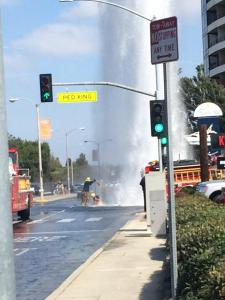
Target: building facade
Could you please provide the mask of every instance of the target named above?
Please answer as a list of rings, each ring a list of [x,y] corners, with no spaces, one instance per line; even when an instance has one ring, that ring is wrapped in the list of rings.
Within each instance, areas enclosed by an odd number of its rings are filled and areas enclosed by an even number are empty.
[[[204,64],[206,76],[212,77],[217,80],[221,83],[225,85],[225,0],[202,0],[202,21],[203,43],[203,52]]]

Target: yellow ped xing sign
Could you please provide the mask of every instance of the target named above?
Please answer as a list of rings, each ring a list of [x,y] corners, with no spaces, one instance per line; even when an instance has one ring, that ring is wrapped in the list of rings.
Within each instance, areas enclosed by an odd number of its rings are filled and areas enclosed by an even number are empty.
[[[67,103],[84,102],[97,102],[97,91],[90,91],[86,92],[82,91],[83,92],[61,92],[57,94],[57,102],[60,103]]]

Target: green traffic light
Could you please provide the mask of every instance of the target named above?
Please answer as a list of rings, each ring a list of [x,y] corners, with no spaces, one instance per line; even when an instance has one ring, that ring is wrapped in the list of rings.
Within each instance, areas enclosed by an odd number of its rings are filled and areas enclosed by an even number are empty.
[[[53,102],[53,98],[52,83],[52,75],[50,74],[40,74],[39,76],[40,86],[40,90],[41,102],[47,103],[49,102]]]
[[[166,145],[167,143],[167,137],[163,137],[162,139],[161,137],[161,143],[162,145]]]
[[[50,96],[50,93],[49,92],[45,92],[43,95],[43,96],[47,101]]]
[[[158,133],[162,133],[164,131],[164,127],[162,123],[159,123],[155,125],[155,131]]]

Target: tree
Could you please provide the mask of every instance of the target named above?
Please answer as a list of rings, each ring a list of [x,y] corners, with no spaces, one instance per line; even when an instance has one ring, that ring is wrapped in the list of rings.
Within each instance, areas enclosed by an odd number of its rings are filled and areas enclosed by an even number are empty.
[[[92,167],[89,165],[87,160],[85,154],[81,153],[76,161],[75,160],[74,167],[74,178],[76,182],[82,182],[87,176],[92,177]]]
[[[88,161],[86,159],[85,154],[81,153],[79,157],[75,162],[75,165],[78,167],[83,167],[88,166]]]
[[[192,77],[193,78],[184,77],[180,79],[180,92],[183,99],[186,107],[186,111],[188,112],[188,118],[187,122],[189,127],[194,127],[195,125],[193,118],[193,114],[196,107],[202,103],[207,102],[212,102],[218,105],[222,110],[224,115],[225,111],[225,89],[223,85],[219,83],[214,79],[205,76],[204,69],[203,65],[199,65],[196,67],[197,75]]]
[[[19,166],[20,168],[29,169],[32,181],[37,181],[39,177],[39,168],[38,147],[38,142],[36,141],[31,141],[23,140],[19,138],[17,138],[11,135],[10,134],[8,138],[9,146],[10,147],[14,147],[18,150],[19,156]],[[48,144],[47,143],[43,143],[41,144],[42,154],[42,162],[43,172],[46,179],[49,180],[50,176],[50,149]]]
[[[51,155],[50,160],[50,180],[54,182],[63,181],[65,180],[67,171],[66,168],[61,165],[59,158],[55,158],[55,157]]]

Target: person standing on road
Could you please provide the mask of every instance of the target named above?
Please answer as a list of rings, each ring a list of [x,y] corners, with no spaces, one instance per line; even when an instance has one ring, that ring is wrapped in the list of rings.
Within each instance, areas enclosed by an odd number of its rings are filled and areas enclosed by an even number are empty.
[[[145,177],[143,174],[140,182],[140,184],[142,188],[144,200],[144,212],[146,212],[146,197],[145,182]]]
[[[90,179],[90,177],[87,177],[85,180],[82,193],[82,199],[81,204],[85,206],[87,206],[90,196],[90,186],[95,182],[97,181],[95,179],[93,180]]]

